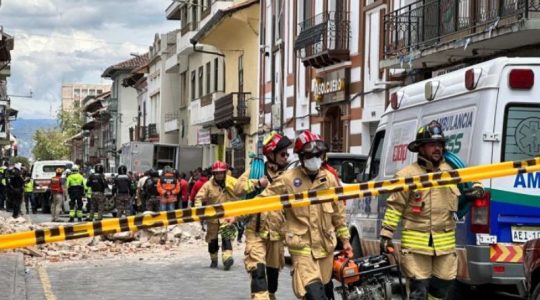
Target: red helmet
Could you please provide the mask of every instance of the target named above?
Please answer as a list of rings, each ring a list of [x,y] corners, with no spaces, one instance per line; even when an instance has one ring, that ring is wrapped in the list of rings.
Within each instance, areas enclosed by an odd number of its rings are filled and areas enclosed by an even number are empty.
[[[301,153],[309,153],[326,152],[327,148],[324,142],[321,137],[317,134],[313,133],[309,130],[305,130],[297,137],[295,142],[294,149],[294,153],[300,154]]]
[[[212,172],[224,172],[228,170],[228,165],[224,162],[220,161],[216,161],[212,166]]]
[[[292,144],[292,143],[287,136],[283,136],[280,134],[274,131],[272,131],[266,138],[263,143],[263,154],[267,156],[268,155],[278,151],[286,148]]]

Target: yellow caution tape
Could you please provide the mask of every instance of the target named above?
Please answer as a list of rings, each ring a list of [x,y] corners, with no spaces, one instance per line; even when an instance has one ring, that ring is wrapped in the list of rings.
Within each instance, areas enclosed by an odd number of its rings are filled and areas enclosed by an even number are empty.
[[[432,173],[411,177],[404,177],[381,181],[372,181],[364,183],[347,185],[318,191],[310,190],[295,194],[278,195],[224,203],[195,208],[125,217],[92,222],[61,226],[39,230],[29,231],[4,235],[0,236],[0,249],[6,249],[33,246],[32,245],[56,242],[99,235],[130,231],[135,231],[146,228],[165,226],[211,219],[246,215],[289,208],[294,208],[327,202],[355,199],[387,193],[468,182],[483,180],[489,178],[502,177],[523,173],[540,171],[540,157],[530,160],[477,166],[456,170]]]

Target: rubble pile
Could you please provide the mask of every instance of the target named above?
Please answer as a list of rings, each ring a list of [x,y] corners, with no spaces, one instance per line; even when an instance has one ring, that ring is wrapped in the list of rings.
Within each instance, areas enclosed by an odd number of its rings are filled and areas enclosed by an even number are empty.
[[[144,229],[136,232],[125,232],[94,237],[78,239],[62,242],[41,245],[11,250],[25,253],[25,265],[32,267],[45,263],[66,262],[73,262],[85,260],[117,259],[139,257],[139,259],[158,259],[182,254],[187,250],[205,248],[204,235],[199,223],[173,225],[166,228],[162,227]],[[33,224],[27,219],[20,217],[16,219],[10,218],[4,218],[0,215],[0,234],[5,234],[30,230],[41,229],[47,227],[57,226],[57,223],[42,223],[41,225]]]

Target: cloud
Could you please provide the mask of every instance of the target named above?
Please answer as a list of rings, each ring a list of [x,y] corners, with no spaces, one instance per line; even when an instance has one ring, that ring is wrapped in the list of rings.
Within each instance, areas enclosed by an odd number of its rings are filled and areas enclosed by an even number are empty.
[[[19,115],[25,118],[54,118],[59,107],[62,83],[107,83],[111,82],[99,77],[108,66],[131,58],[130,53],[145,53],[153,40],[155,33],[165,33],[178,27],[179,23],[166,20],[165,11],[171,0],[18,0],[3,2],[0,8],[0,21],[7,33],[15,36],[15,48],[12,52],[11,76],[8,80],[8,94],[13,95],[28,95],[32,89],[33,99],[12,97],[12,105],[19,110]]]

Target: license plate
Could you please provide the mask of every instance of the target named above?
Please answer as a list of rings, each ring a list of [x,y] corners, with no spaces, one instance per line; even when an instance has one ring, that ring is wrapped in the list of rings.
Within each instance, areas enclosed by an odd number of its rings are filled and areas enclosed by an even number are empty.
[[[512,235],[512,241],[515,242],[526,242],[533,239],[540,238],[540,227],[521,227],[513,226],[511,227]]]
[[[497,244],[497,236],[493,235],[485,234],[476,234],[477,244],[478,245],[488,245]]]

